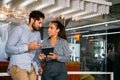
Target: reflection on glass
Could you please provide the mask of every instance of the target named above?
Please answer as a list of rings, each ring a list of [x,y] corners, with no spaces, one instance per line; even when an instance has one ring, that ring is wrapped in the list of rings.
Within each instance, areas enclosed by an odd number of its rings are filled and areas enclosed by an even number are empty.
[[[70,54],[72,63],[73,62],[79,62],[80,64],[80,44],[78,43],[76,43],[76,41],[74,37],[70,37],[69,45],[70,49]]]

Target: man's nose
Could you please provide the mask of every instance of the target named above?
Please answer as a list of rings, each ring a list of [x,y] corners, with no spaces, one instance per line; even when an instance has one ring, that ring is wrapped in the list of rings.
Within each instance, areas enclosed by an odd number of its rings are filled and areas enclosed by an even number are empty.
[[[43,25],[41,24],[38,26],[41,27]]]

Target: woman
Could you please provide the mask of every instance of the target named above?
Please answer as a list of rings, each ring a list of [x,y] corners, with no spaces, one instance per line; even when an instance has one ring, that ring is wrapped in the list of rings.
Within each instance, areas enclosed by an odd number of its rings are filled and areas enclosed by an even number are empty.
[[[45,56],[47,55],[41,54],[39,55],[39,59],[44,60],[45,62],[45,64],[42,75],[42,80],[67,80],[67,72],[66,68],[65,63],[66,62],[70,61],[70,55],[69,46],[67,40],[66,32],[65,30],[65,26],[63,25],[58,21],[51,21],[49,24],[48,32],[49,38],[43,42],[43,47],[46,48],[50,47],[54,47],[54,51],[49,53],[49,55]]]

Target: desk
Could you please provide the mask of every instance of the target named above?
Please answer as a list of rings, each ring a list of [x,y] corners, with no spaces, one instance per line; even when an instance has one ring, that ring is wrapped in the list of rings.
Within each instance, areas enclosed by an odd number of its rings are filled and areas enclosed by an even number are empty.
[[[80,67],[78,63],[76,62],[70,62],[66,64],[66,67],[68,72],[71,71],[80,71]],[[80,74],[68,74],[68,80],[80,80]]]

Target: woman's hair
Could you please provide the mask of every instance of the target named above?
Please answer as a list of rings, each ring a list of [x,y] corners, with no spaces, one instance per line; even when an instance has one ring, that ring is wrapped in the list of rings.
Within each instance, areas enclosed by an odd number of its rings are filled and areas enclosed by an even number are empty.
[[[29,23],[31,18],[32,18],[36,20],[40,20],[38,19],[43,18],[44,20],[45,16],[43,12],[42,14],[42,12],[38,10],[35,10],[31,12],[29,16]]]
[[[58,34],[58,36],[66,40],[67,40],[67,34],[66,36],[65,26],[59,21],[56,20],[49,22],[52,23],[55,25],[56,25],[57,29],[59,29],[60,30]]]

